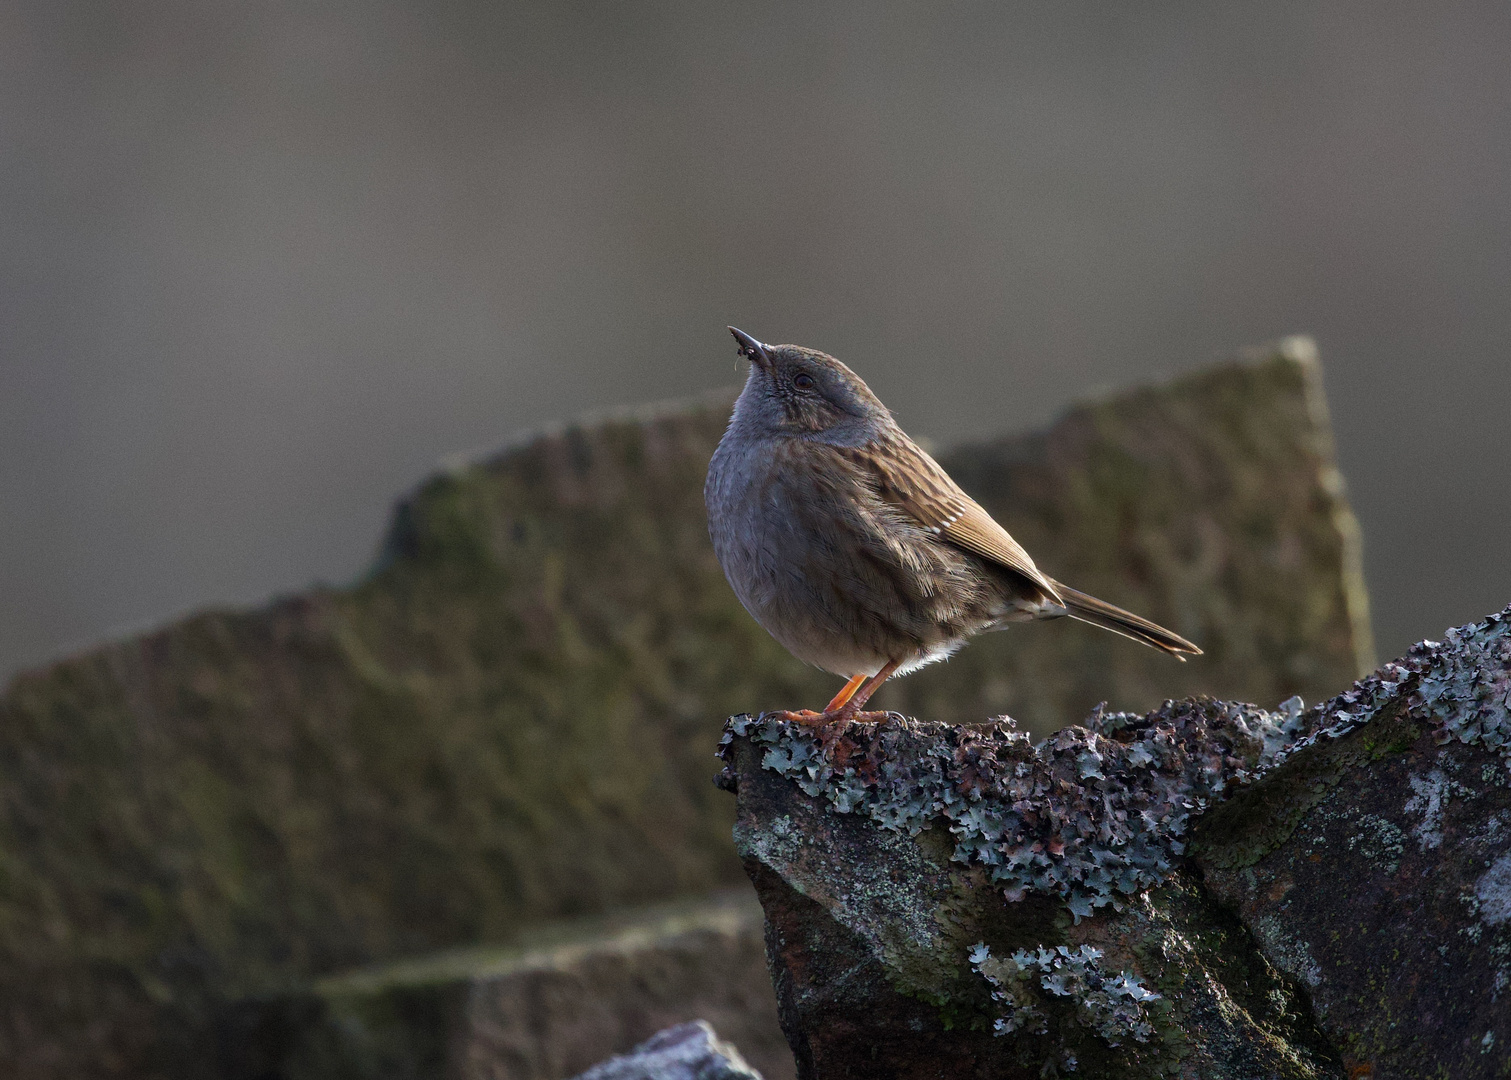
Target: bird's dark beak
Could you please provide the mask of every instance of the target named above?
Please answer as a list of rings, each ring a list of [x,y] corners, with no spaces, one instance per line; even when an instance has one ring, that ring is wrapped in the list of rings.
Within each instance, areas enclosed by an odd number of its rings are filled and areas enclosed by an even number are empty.
[[[766,346],[751,336],[734,327],[727,327],[740,345],[739,354],[748,357],[759,366],[769,370],[771,362]]]

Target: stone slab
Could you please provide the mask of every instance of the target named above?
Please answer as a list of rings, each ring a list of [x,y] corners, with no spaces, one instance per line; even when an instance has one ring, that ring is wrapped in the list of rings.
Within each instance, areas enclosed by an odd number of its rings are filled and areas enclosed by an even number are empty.
[[[229,1080],[564,1080],[615,1054],[629,1053],[654,1034],[679,1024],[710,1023],[769,1080],[787,1080],[795,1074],[790,1052],[779,1028],[765,959],[761,911],[749,889],[735,889],[701,900],[538,928],[519,947],[456,950],[337,974],[305,992],[243,1003],[228,1011],[221,1024],[223,1058]],[[670,1062],[697,1050],[692,1041],[665,1051]]]

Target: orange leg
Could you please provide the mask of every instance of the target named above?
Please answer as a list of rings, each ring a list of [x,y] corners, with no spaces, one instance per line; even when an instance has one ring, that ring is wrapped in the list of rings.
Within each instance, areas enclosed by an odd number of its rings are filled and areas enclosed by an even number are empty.
[[[891,676],[900,665],[900,661],[891,661],[865,683],[851,698],[847,706],[851,710],[857,714],[868,700]]]
[[[863,674],[852,677],[847,683],[835,696],[826,707],[825,712],[833,712],[846,705],[867,680],[868,676]]]

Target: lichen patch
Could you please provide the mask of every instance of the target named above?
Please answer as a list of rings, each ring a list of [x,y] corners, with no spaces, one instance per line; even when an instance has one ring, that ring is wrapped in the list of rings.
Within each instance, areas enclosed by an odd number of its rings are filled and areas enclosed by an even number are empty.
[[[1007,717],[981,727],[963,728],[894,718],[881,723],[852,725],[832,753],[825,754],[811,728],[770,717],[735,717],[726,728],[724,747],[741,735],[763,748],[762,766],[787,778],[838,813],[862,813],[887,829],[913,836],[941,818],[954,840],[953,860],[982,867],[1010,901],[1035,892],[1061,896],[1077,922],[1102,906],[1115,906],[1164,880],[1181,858],[1189,819],[1256,775],[1265,740],[1285,718],[1252,707],[1206,700],[1171,702],[1147,716],[1096,711],[1085,726],[1069,727],[1035,745]]]
[[[1418,841],[1422,852],[1439,847],[1442,841],[1442,817],[1443,805],[1447,797],[1447,779],[1440,769],[1434,769],[1425,777],[1410,777],[1409,781],[1413,794],[1406,802],[1403,809],[1409,813],[1421,814],[1421,821],[1412,826],[1411,833]]]
[[[1495,925],[1511,920],[1511,855],[1504,855],[1493,862],[1489,869],[1475,883],[1475,895],[1479,902],[1479,915],[1486,924]]]
[[[1073,950],[1063,945],[1016,951],[1007,958],[994,957],[985,943],[977,943],[966,956],[972,968],[987,981],[1001,1013],[994,1023],[994,1033],[1000,1036],[1025,1030],[1042,1032],[1048,1029],[1043,1006],[1049,997],[1069,999],[1076,1005],[1079,1018],[1113,1048],[1128,1039],[1141,1043],[1149,1041],[1156,1032],[1145,1007],[1162,996],[1148,989],[1135,973],[1124,971],[1111,976],[1101,967],[1102,951],[1087,944]]]
[[[1484,620],[1446,631],[1443,641],[1424,640],[1412,647],[1404,658],[1383,665],[1376,673],[1353,684],[1348,691],[1282,724],[1282,743],[1267,755],[1266,764],[1276,764],[1320,739],[1342,737],[1369,722],[1404,689],[1409,710],[1430,716],[1438,741],[1480,745],[1496,751],[1511,770],[1511,610],[1510,606]]]
[[[1166,880],[1184,852],[1184,837],[1194,816],[1318,740],[1339,738],[1366,724],[1405,692],[1411,710],[1431,718],[1439,742],[1457,741],[1496,749],[1511,769],[1511,607],[1478,623],[1448,631],[1442,642],[1425,641],[1330,701],[1309,709],[1296,697],[1273,710],[1203,699],[1168,702],[1147,716],[1096,709],[1082,726],[1067,727],[1035,745],[1008,717],[972,728],[918,722],[895,715],[882,723],[852,725],[828,754],[811,728],[765,716],[732,718],[726,728],[721,755],[736,736],[747,736],[764,749],[762,764],[841,813],[862,813],[888,829],[912,836],[942,818],[955,841],[954,860],[983,867],[1010,902],[1036,891],[1061,897],[1077,921]],[[1456,783],[1436,772],[1414,780],[1405,808],[1423,818],[1411,831],[1423,851],[1441,844],[1441,809]],[[1401,838],[1378,827],[1362,831],[1358,839],[1388,859],[1399,853]]]

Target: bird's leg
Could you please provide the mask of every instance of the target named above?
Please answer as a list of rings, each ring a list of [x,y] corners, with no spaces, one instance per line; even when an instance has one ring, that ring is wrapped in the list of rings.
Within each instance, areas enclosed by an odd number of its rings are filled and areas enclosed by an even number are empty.
[[[890,662],[868,680],[841,705],[836,713],[849,713],[843,718],[848,721],[863,717],[881,719],[886,713],[861,713],[861,708],[866,702],[896,670],[900,666],[901,660],[895,660]]]
[[[851,722],[858,720],[879,720],[885,718],[885,713],[864,713],[860,708],[869,698],[895,671],[901,661],[891,661],[870,678],[858,677],[852,680],[835,700],[839,702],[838,707],[833,704],[816,720],[811,722],[818,731],[821,752],[831,763],[846,760],[856,747],[845,739],[845,731]]]
[[[856,694],[867,680],[869,676],[861,674],[852,677],[846,684],[834,697],[825,708],[824,713],[832,713],[846,705]]]
[[[843,763],[855,751],[855,745],[845,740],[845,730],[852,721],[885,719],[886,714],[881,712],[861,712],[860,708],[900,666],[900,661],[891,661],[870,677],[863,674],[852,677],[833,699],[822,713],[807,710],[774,712],[767,715],[774,719],[798,723],[811,729],[817,736],[822,756],[832,766]]]

